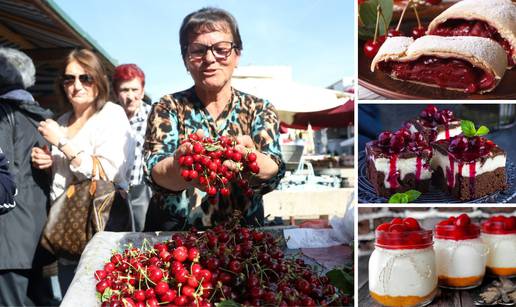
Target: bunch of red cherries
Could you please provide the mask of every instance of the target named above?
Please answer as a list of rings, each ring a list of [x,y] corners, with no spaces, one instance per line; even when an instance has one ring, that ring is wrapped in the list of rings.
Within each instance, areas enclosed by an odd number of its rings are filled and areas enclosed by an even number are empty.
[[[169,240],[151,245],[144,242],[142,248],[130,247],[119,253],[115,253],[102,269],[95,272],[97,294],[101,301],[103,307],[126,306],[144,307],[161,306],[214,306],[215,303],[227,300],[239,303],[246,306],[297,306],[346,305],[350,303],[350,297],[344,295],[330,283],[328,277],[319,275],[300,258],[286,258],[281,248],[282,238],[277,239],[270,233],[244,227],[238,224],[238,211],[233,219],[224,225],[220,225],[204,232],[199,232],[193,229],[187,233],[173,234]]]
[[[248,173],[255,174],[259,173],[260,169],[256,161],[257,157],[255,153],[249,152],[243,154],[235,148],[237,141],[231,137],[221,136],[217,139],[213,139],[206,137],[201,137],[196,134],[190,134],[182,143],[189,142],[192,146],[191,152],[184,154],[179,157],[178,161],[181,166],[181,175],[185,181],[197,180],[206,190],[207,195],[214,201],[218,193],[219,195],[225,197],[231,194],[229,182],[235,182],[244,192],[244,194],[250,197],[253,193],[247,180],[242,175]],[[236,167],[232,170],[223,163],[230,160]]]

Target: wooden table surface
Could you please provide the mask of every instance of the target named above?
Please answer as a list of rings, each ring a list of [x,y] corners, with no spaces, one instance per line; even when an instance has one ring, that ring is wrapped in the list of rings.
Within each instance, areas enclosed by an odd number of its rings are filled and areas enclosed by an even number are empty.
[[[438,288],[438,293],[430,305],[426,305],[429,306],[436,307],[453,306],[457,307],[466,306],[470,307],[475,305],[473,301],[478,295],[480,287],[470,290],[455,290],[440,288]],[[358,263],[358,306],[363,306],[380,307],[382,306],[372,299],[369,293],[368,276],[368,268],[369,256],[360,256]]]

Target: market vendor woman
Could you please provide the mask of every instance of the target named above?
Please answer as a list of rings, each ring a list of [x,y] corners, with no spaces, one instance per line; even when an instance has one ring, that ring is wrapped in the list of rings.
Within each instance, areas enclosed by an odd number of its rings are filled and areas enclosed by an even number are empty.
[[[232,88],[231,77],[241,55],[242,43],[236,21],[233,16],[224,10],[213,8],[205,8],[185,16],[180,31],[180,43],[183,61],[195,84],[189,89],[162,97],[160,101],[154,105],[149,118],[144,150],[146,165],[147,177],[156,191],[150,203],[145,226],[145,231],[186,229],[191,225],[198,227],[213,226],[227,219],[235,209],[244,212],[246,224],[257,226],[263,224],[264,216],[262,196],[275,189],[284,174],[284,164],[282,160],[279,142],[279,123],[277,114],[271,103]],[[243,190],[233,185],[229,196],[219,196],[217,204],[211,204],[198,180],[186,181],[181,177],[182,166],[178,162],[179,155],[190,152],[192,145],[188,143],[180,145],[181,141],[193,133],[199,133],[214,139],[220,136],[235,137],[240,144],[237,148],[244,154],[255,152],[259,169],[259,174],[249,175],[248,179],[254,192],[252,196],[246,196]]]

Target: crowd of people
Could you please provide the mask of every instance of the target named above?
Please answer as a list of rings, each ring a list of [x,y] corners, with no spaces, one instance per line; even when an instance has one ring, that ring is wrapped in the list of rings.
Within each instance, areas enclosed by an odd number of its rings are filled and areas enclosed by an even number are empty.
[[[55,290],[43,275],[43,267],[56,260],[38,244],[52,204],[72,183],[92,177],[93,155],[99,161],[108,180],[127,191],[133,214],[135,231],[184,230],[194,226],[198,228],[214,226],[228,218],[236,208],[245,213],[245,224],[262,225],[264,218],[262,195],[276,188],[285,171],[279,144],[279,121],[274,107],[267,101],[239,91],[231,87],[231,77],[244,48],[236,21],[232,15],[222,9],[204,8],[185,16],[180,31],[180,47],[184,63],[195,84],[190,89],[164,96],[154,104],[145,101],[145,74],[136,64],[117,65],[112,76],[108,76],[105,66],[93,51],[84,49],[73,50],[64,60],[56,84],[56,94],[67,107],[67,112],[58,116],[40,106],[28,90],[35,82],[35,68],[31,59],[19,50],[0,47],[0,305],[50,305],[55,297]],[[183,141],[191,133],[212,137],[229,136],[238,140],[237,149],[244,153],[255,152],[260,172],[247,178],[254,192],[251,197],[235,186],[230,195],[220,198],[217,206],[209,203],[205,187],[182,177],[179,156],[192,151],[192,144]],[[66,292],[77,263],[68,263],[57,258],[62,295]]]

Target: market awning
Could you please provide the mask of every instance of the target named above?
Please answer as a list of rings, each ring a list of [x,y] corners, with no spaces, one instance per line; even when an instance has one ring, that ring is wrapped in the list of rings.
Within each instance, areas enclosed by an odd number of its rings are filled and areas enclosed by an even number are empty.
[[[290,118],[286,118],[280,114],[281,121],[281,125],[289,128],[306,129],[310,123],[313,129],[326,128],[341,128],[353,125],[354,121],[354,100],[350,100],[339,106],[330,109],[313,112],[294,113]]]
[[[116,63],[101,46],[67,16],[54,1],[48,0],[0,0],[0,46],[15,48],[21,50],[30,56],[35,64],[37,73],[36,85],[29,89],[39,102],[44,106],[59,110],[56,106],[56,100],[54,94],[54,83],[57,76],[57,71],[67,54],[75,48],[87,48],[96,52],[104,62],[109,72],[115,67]]]

